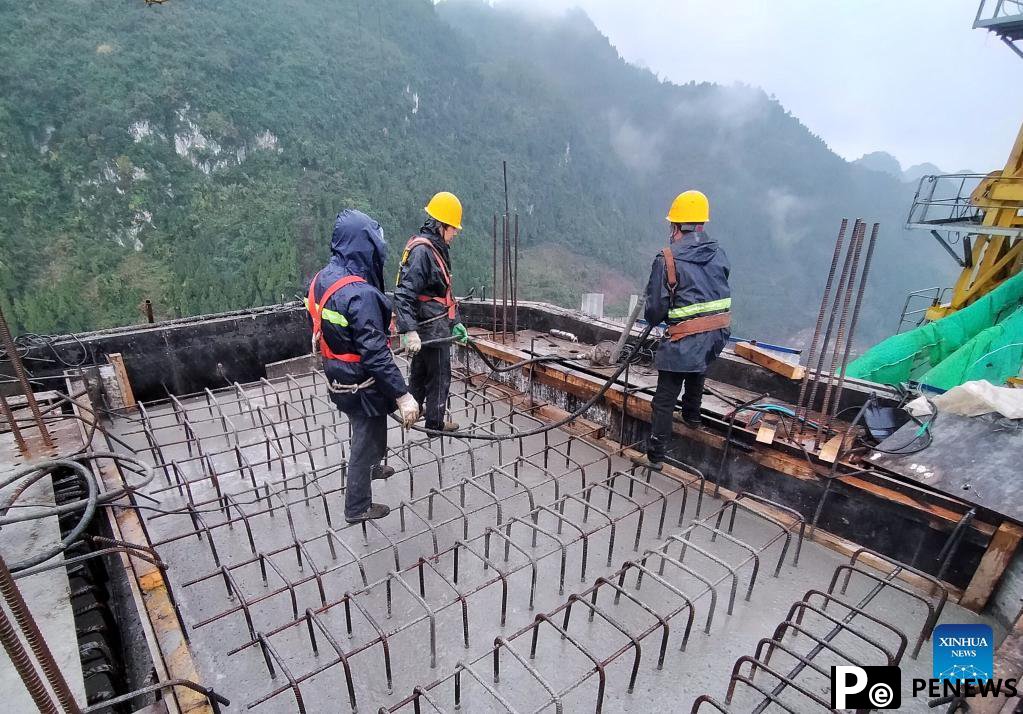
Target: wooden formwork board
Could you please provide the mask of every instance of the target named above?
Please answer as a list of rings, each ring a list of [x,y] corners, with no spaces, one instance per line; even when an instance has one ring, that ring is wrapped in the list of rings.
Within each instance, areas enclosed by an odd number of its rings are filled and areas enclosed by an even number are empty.
[[[998,528],[982,519],[974,519],[969,527],[988,538],[988,545],[980,566],[965,590],[948,585],[950,592],[963,597],[962,606],[979,611],[987,603],[1021,542],[1019,526],[1007,522]],[[870,495],[915,511],[926,521],[946,529],[954,528],[968,508],[965,503],[963,509],[952,508],[929,499],[927,491],[908,484],[895,488],[855,475],[836,476],[841,483]],[[819,481],[830,469],[830,464],[822,462],[817,466],[801,455],[797,457],[778,447],[773,438],[768,443],[767,436],[745,426],[737,423],[734,428],[749,432],[752,442],[750,448],[743,450],[743,456],[764,467],[800,480]],[[579,399],[590,399],[603,384],[599,378],[558,364],[538,363],[530,366],[534,382],[561,390]],[[650,395],[627,392],[622,385],[614,385],[603,395],[603,405],[648,423],[652,416],[652,404]],[[725,437],[706,429],[692,429],[675,422],[673,429],[675,434],[721,450],[726,442]],[[484,340],[478,340],[476,345],[488,355],[507,362],[515,362],[530,356],[519,350]],[[852,542],[817,528],[813,538],[843,553],[851,553],[860,546]],[[562,410],[547,406],[547,414],[554,414]]]

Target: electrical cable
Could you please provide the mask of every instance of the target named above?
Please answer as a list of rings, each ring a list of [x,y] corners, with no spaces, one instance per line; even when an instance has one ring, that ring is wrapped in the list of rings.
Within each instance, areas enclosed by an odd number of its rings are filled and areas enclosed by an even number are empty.
[[[864,446],[876,452],[884,454],[903,456],[919,453],[933,444],[932,428],[938,416],[938,410],[932,399],[920,392],[921,397],[927,402],[931,411],[929,417],[922,421],[910,414],[910,418],[919,425],[913,436],[906,443],[894,448],[886,449],[868,443],[862,435],[857,440]],[[913,444],[925,436],[924,442],[919,447],[911,448]]]
[[[801,417],[797,415],[795,411],[790,408],[780,405],[768,403],[762,404],[754,404],[745,408],[745,410],[761,412],[762,413],[778,413],[798,420],[803,422],[814,429],[818,428],[818,424],[807,417]],[[750,425],[757,423],[761,418],[763,414],[757,414],[752,417],[750,421]]]
[[[95,364],[95,356],[91,347],[85,343],[75,334],[42,335],[34,333],[24,333],[15,338],[14,343],[21,359],[33,359],[30,355],[33,350],[43,351],[47,347],[56,361],[66,368],[74,369],[82,367],[89,363]],[[65,359],[56,348],[55,343],[73,341],[77,343],[82,352],[81,358],[76,363]],[[5,353],[0,353],[0,362],[10,361],[10,356]]]

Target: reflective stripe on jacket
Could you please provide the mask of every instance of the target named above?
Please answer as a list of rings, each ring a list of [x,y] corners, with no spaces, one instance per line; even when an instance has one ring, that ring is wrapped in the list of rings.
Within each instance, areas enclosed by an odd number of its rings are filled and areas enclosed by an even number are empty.
[[[730,268],[725,251],[704,231],[685,232],[682,238],[672,243],[670,249],[674,262],[677,284],[673,296],[668,287],[664,256],[659,252],[653,262],[646,295],[645,318],[654,325],[666,321],[671,324],[694,318],[728,311],[731,307],[731,296],[728,280]],[[658,346],[655,362],[656,369],[677,372],[704,372],[725,346],[729,332],[726,327],[708,332],[690,335],[673,342],[665,340]]]

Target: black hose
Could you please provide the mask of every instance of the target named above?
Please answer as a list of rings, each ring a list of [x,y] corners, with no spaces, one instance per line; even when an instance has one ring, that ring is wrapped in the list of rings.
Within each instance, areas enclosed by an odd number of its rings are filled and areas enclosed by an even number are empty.
[[[38,565],[61,553],[76,542],[91,523],[96,511],[99,489],[94,477],[81,463],[68,460],[55,460],[45,462],[45,468],[40,468],[43,464],[35,465],[18,471],[18,477],[28,477],[0,506],[0,515],[5,515],[16,499],[30,486],[45,476],[49,475],[58,468],[68,468],[76,472],[86,483],[88,491],[84,512],[72,530],[56,545],[50,547],[28,558],[9,564],[10,571],[17,572]],[[36,514],[34,518],[41,518],[48,514]]]
[[[432,436],[445,436],[453,438],[482,440],[487,441],[502,441],[533,436],[559,428],[582,415],[592,407],[613,385],[629,364],[628,360],[621,362],[613,374],[608,378],[600,389],[584,404],[564,417],[556,421],[534,429],[507,435],[485,434],[465,432],[450,432],[442,430],[429,429],[413,425],[408,428]],[[647,338],[653,327],[649,323],[639,337],[640,343]],[[400,422],[397,416],[392,414],[392,418]],[[536,361],[541,358],[537,358],[530,361]]]
[[[104,458],[115,459],[120,463],[121,467],[142,476],[142,480],[111,491],[107,491],[97,497],[96,501],[97,505],[105,505],[115,500],[131,494],[149,485],[155,476],[155,472],[148,464],[129,456],[112,452],[92,452],[74,457],[73,463]],[[90,498],[86,498],[56,506],[38,506],[39,510],[32,513],[7,517],[6,512],[14,505],[16,497],[0,505],[0,527],[11,524],[51,516],[60,515],[86,507]],[[32,478],[30,483],[54,469],[57,465],[67,463],[67,459],[57,459],[33,464],[18,471],[0,481],[0,488],[4,488],[19,479],[38,471],[39,475]]]
[[[46,460],[22,467],[0,478],[0,489],[18,483],[14,489],[0,505],[0,527],[16,523],[57,516],[81,510],[82,514],[73,529],[56,545],[46,549],[29,558],[9,565],[13,573],[33,567],[50,559],[63,552],[80,538],[90,524],[98,507],[108,505],[117,499],[131,494],[148,485],[156,475],[152,467],[140,460],[133,457],[112,452],[91,452],[70,458]],[[8,513],[25,491],[41,479],[63,468],[71,469],[84,480],[88,491],[86,498],[57,506],[40,506],[31,513],[7,517]],[[137,474],[142,475],[142,480],[101,494],[95,476],[82,462],[101,458],[117,460],[120,465]]]
[[[493,361],[490,357],[477,346],[473,340],[469,339],[462,343],[473,350],[481,359],[491,371],[501,373],[509,372],[531,364],[538,363],[560,361],[565,359],[555,354],[542,355],[509,364],[505,364]],[[422,341],[422,347],[437,346],[457,342],[460,338],[453,336]],[[403,347],[393,354],[401,354],[407,351]]]

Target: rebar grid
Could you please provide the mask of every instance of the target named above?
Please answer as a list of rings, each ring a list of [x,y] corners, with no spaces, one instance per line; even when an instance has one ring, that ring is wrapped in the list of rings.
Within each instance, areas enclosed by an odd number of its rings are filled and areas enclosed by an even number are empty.
[[[431,670],[451,654],[452,632],[466,657],[479,657],[478,645],[524,624],[522,616],[564,598],[576,573],[583,584],[594,570],[603,577],[551,613],[570,612],[577,601],[597,618],[596,590],[609,589],[653,620],[634,643],[662,628],[665,648],[670,618],[687,611],[686,641],[696,614],[694,602],[708,595],[706,629],[711,626],[721,587],[728,587],[728,612],[732,611],[742,569],[751,570],[746,596],[750,597],[763,550],[784,538],[776,575],[793,533],[779,522],[770,541],[751,547],[731,533],[747,496],[683,530],[688,510],[701,510],[705,483],[697,470],[688,484],[653,472],[638,473],[618,454],[560,430],[525,439],[481,443],[453,438],[416,440],[394,425],[385,461],[397,470],[390,484],[408,482],[408,492],[385,521],[349,526],[336,518],[344,496],[345,466],[352,427],[327,398],[320,372],[200,392],[139,405],[139,417],[116,433],[154,463],[158,480],[148,492],[160,505],[139,504],[156,551],[174,567],[187,559],[188,579],[177,583],[185,624],[205,653],[214,641],[214,665],[240,658],[250,667],[258,660],[271,683],[249,706],[263,710],[315,710],[317,698],[334,690],[342,673],[349,707],[391,694],[396,675],[412,684],[419,675],[394,667],[393,652],[424,634],[413,658]],[[492,384],[481,374],[464,374],[454,383],[448,410],[480,432],[508,435],[544,423],[536,414],[545,405],[516,406],[505,387]],[[630,568],[668,594],[673,604],[663,613],[630,591],[623,576]],[[609,571],[624,547],[636,555],[617,572]],[[699,489],[695,505],[689,503],[688,489]],[[457,671],[482,682],[466,665]],[[699,586],[697,590],[671,581],[673,577]],[[679,532],[665,540],[665,527]]]
[[[507,700],[526,697],[521,681],[501,694],[501,651],[509,652],[529,676],[532,684],[544,690],[546,697],[529,703],[530,711],[540,711],[552,706],[559,712],[564,710],[566,698],[596,675],[598,681],[594,711],[602,711],[610,666],[631,651],[633,656],[626,692],[634,693],[642,656],[642,640],[660,630],[656,669],[663,669],[670,636],[670,621],[685,611],[688,615],[680,642],[680,652],[686,649],[696,615],[695,603],[705,596],[710,596],[704,632],[709,634],[718,600],[718,586],[730,580],[727,613],[732,614],[739,581],[739,571],[749,564],[748,584],[744,598],[749,602],[759,573],[761,554],[784,538],[774,577],[779,577],[794,531],[799,530],[794,566],[801,546],[804,523],[798,515],[787,525],[749,506],[750,502],[790,510],[749,494],[739,494],[711,514],[662,541],[657,547],[645,550],[639,559],[625,561],[616,572],[597,578],[589,588],[571,595],[553,610],[536,615],[532,622],[506,637],[497,637],[492,648],[469,663],[460,661],[453,672],[429,685],[416,687],[411,695],[391,708],[381,707],[380,712],[395,712],[411,706],[415,712],[421,711],[421,699],[443,712],[429,693],[449,680],[453,680],[453,706],[456,710],[463,705],[462,672],[469,673],[489,696],[487,704],[499,703],[505,711],[521,711]],[[536,665],[539,635],[544,623],[592,664],[558,688],[540,672],[557,670],[559,662],[546,662],[542,668]],[[587,609],[589,624],[597,617],[626,639],[624,643],[601,658],[593,652],[605,652],[616,644],[613,639],[587,631],[573,635],[569,632],[572,609],[577,605]],[[732,535],[738,511],[763,520],[778,531],[754,546]],[[623,597],[629,605],[650,618],[644,624],[630,627],[610,614],[607,606],[620,607]],[[653,597],[645,593],[646,601],[638,596],[645,578],[659,584],[669,599],[659,605],[670,607],[659,611]],[[530,632],[529,660],[514,649],[511,642]],[[489,682],[472,667],[491,657],[494,676]],[[713,550],[728,542],[742,557],[736,562]],[[609,604],[598,606],[598,598],[602,587],[613,591]],[[684,562],[689,552],[702,556],[699,568]],[[702,547],[692,541],[700,533],[709,538]],[[627,575],[634,569],[637,575],[631,589],[627,585]],[[687,593],[694,580],[703,587],[694,593]],[[706,568],[718,569],[717,577],[703,573]],[[730,515],[726,531],[720,527],[726,514]],[[658,561],[656,571],[647,565],[650,558]],[[680,550],[676,558],[669,555],[674,546]],[[670,576],[664,573],[670,564]]]
[[[820,695],[822,685],[830,686],[830,666],[834,664],[871,665],[899,665],[909,645],[908,635],[893,623],[891,607],[877,606],[879,596],[887,593],[904,609],[907,599],[919,603],[926,614],[920,624],[911,656],[915,660],[924,642],[929,639],[948,599],[948,590],[933,576],[865,548],[854,551],[847,563],[836,567],[826,590],[810,589],[789,610],[787,616],[775,629],[772,635],[758,641],[754,656],[743,655],[734,663],[723,703],[706,694],[695,699],[691,712],[714,709],[720,712],[747,711],[759,714],[772,707],[795,713],[821,709],[833,712],[829,701]],[[895,580],[905,572],[911,573],[930,587],[925,594]],[[872,586],[857,598],[848,598],[848,588],[854,575]],[[790,668],[771,667],[771,660],[776,652],[782,652],[793,662]],[[752,697],[734,709],[741,690]],[[862,564],[863,556],[871,556],[875,561],[870,567]],[[808,641],[804,649],[795,641],[800,637]],[[827,655],[827,663],[819,662],[820,655]]]

